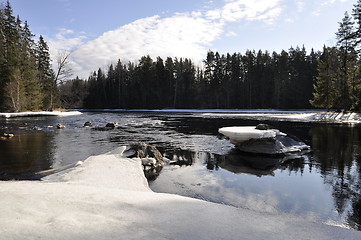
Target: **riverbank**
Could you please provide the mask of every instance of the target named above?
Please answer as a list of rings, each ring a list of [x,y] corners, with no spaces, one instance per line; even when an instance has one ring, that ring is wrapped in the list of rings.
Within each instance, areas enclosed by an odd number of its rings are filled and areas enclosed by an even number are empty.
[[[309,221],[289,214],[268,214],[194,199],[171,194],[156,193],[150,190],[142,170],[141,161],[134,159],[124,158],[115,151],[113,153],[92,156],[76,167],[63,172],[48,176],[40,181],[14,181],[0,182],[0,239],[118,239],[143,239],[147,238],[160,239],[319,239],[361,239],[361,232]]]
[[[61,117],[78,115],[83,114],[79,111],[39,111],[37,112],[28,112],[10,113],[0,113],[0,117],[7,118],[28,117],[49,116],[59,116]]]
[[[257,111],[253,112],[223,112],[225,113],[219,112],[203,113],[204,116],[223,117],[232,117],[251,118],[258,118],[262,120],[292,121],[295,122],[314,122],[333,123],[337,123],[354,124],[361,123],[361,113],[349,112],[327,112],[319,111],[321,112],[303,111],[270,111],[260,112]]]
[[[320,110],[284,110],[262,109],[254,109],[250,110],[246,109],[155,109],[151,110],[147,109],[132,109],[128,110],[124,109],[74,109],[76,110],[64,111],[56,111],[48,112],[50,111],[31,112],[9,113],[0,113],[0,117],[7,118],[27,117],[44,116],[69,116],[80,115],[83,111],[86,112],[149,112],[172,113],[198,113],[205,116],[216,117],[238,117],[247,119],[248,118],[258,118],[262,120],[292,121],[293,122],[318,122],[331,123],[354,124],[361,123],[361,113],[349,112],[328,112]]]

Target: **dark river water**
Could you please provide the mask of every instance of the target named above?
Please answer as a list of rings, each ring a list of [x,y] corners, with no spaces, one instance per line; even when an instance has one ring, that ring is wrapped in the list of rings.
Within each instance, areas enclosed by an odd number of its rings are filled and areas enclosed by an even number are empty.
[[[91,155],[105,153],[117,147],[142,141],[156,146],[164,156],[171,160],[171,164],[166,164],[160,172],[148,173],[150,187],[157,192],[173,193],[267,213],[287,212],[312,220],[349,227],[361,231],[361,125],[342,125],[318,123],[304,123],[260,120],[250,117],[244,118],[232,114],[220,117],[198,113],[120,112],[106,112],[96,113],[86,112],[80,116],[60,117],[40,117],[9,119],[0,119],[0,135],[11,132],[16,135],[11,139],[0,139],[0,180],[36,180],[34,173],[52,168],[56,168],[82,160]],[[218,134],[218,129],[227,126],[244,126],[255,125],[261,122],[270,124],[275,127],[302,140],[312,148],[312,152],[281,164],[282,159],[248,155],[238,152],[230,142]],[[110,130],[103,129],[107,122],[119,122],[119,128]],[[93,121],[93,127],[82,127],[86,121]],[[55,129],[58,123],[64,124],[66,129]]]

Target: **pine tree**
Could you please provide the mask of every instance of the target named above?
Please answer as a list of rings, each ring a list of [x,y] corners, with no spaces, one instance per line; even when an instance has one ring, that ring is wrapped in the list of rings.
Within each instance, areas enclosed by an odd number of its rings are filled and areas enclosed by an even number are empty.
[[[34,50],[35,43],[32,38],[34,37],[29,28],[27,22],[25,22],[24,27],[20,27],[21,45],[21,49],[19,61],[19,66],[25,88],[25,97],[26,103],[24,106],[26,110],[39,110],[42,106],[42,94],[40,81],[37,77],[36,58],[36,54]]]
[[[352,14],[356,24],[355,31],[354,33],[357,40],[356,42],[358,45],[359,50],[361,51],[361,0],[357,0],[359,1],[354,5],[353,13]]]
[[[355,93],[356,93],[355,79],[357,71],[356,70],[356,65],[357,57],[355,48],[356,44],[353,25],[354,24],[351,18],[346,11],[343,20],[339,24],[340,26],[336,34],[337,42],[337,46],[340,51],[340,59],[341,63],[340,68],[340,75],[338,81],[338,88],[340,92],[338,101],[339,103],[339,107],[343,109],[348,110],[352,108],[356,101]]]
[[[1,5],[0,10],[0,96],[0,110],[5,111],[12,111],[37,110],[43,107],[43,103],[49,100],[43,97],[45,91],[43,87],[43,68],[40,66],[47,65],[50,70],[50,57],[43,58],[41,51],[35,43],[33,39],[34,36],[31,32],[27,22],[22,23],[19,16],[15,19],[9,0],[4,5]],[[40,45],[44,46],[48,55],[48,49],[45,42],[41,38],[42,42]]]
[[[20,25],[18,17],[17,21],[13,15],[12,8],[9,1],[7,1],[4,8],[3,13],[3,22],[1,25],[3,26],[4,48],[4,53],[5,61],[2,79],[4,88],[3,91],[4,95],[3,96],[4,100],[3,105],[3,109],[17,112],[23,110],[24,96],[24,83],[22,80],[22,76],[21,72],[19,68],[20,52],[20,42],[21,44],[19,28]]]
[[[315,92],[313,94],[313,98],[310,102],[314,107],[330,109],[337,106],[337,95],[338,93],[336,85],[339,74],[340,67],[339,66],[340,63],[338,59],[338,52],[337,48],[326,48],[325,46],[322,55],[318,65],[318,74],[316,82],[314,85]]]
[[[48,110],[52,109],[51,102],[52,97],[51,95],[54,78],[54,73],[51,67],[51,61],[50,57],[49,48],[43,37],[40,35],[37,45],[36,51],[37,71],[37,77],[39,81],[41,87],[42,93],[42,100],[43,104],[42,108],[46,110]]]

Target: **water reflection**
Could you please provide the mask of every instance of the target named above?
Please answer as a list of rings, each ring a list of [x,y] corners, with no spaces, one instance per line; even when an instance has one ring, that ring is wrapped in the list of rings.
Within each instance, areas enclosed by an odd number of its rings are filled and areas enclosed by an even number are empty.
[[[334,200],[335,208],[339,215],[347,215],[347,221],[349,225],[356,229],[361,230],[361,216],[360,212],[361,190],[361,184],[360,129],[357,127],[352,128],[340,127],[318,127],[320,128],[311,129],[312,143],[315,150],[314,159],[318,164],[325,183],[332,187],[332,193]]]
[[[240,154],[228,140],[217,138],[218,128],[228,126],[238,126],[257,125],[260,121],[235,118],[208,118],[196,115],[179,115],[165,114],[161,115],[140,113],[124,114],[92,113],[66,118],[46,118],[24,119],[5,121],[0,119],[0,133],[11,131],[16,137],[6,140],[0,140],[0,179],[28,179],[28,173],[39,171],[72,163],[86,158],[90,155],[104,153],[122,145],[141,141],[157,146],[170,161],[161,171],[151,172],[146,176],[155,181],[151,182],[152,190],[178,194],[265,212],[288,212],[301,215],[314,216],[325,222],[329,220],[339,223],[343,223],[355,229],[361,230],[361,132],[359,126],[354,127],[304,123],[267,122],[276,128],[296,136],[312,147],[313,152],[287,162],[285,159],[259,157]],[[92,121],[95,126],[104,126],[106,122],[120,122],[121,128],[107,131],[97,131],[91,128],[82,128],[85,121]],[[58,123],[66,125],[66,129],[58,130],[47,126],[54,126]],[[28,123],[26,129],[20,129],[24,122]]]
[[[0,139],[0,156],[6,156],[6,158],[0,158],[0,180],[23,179],[32,179],[34,175],[33,173],[50,168],[53,156],[53,146],[52,141],[49,141],[49,134],[42,132],[34,132],[30,133],[17,134],[13,137],[9,139]]]
[[[235,177],[228,174],[233,173],[240,176],[237,181],[244,181],[243,175],[253,175],[259,177],[276,177],[277,184],[268,187],[260,186],[261,182],[254,179],[248,183],[252,188],[261,189],[262,195],[266,195],[273,191],[270,204],[271,209],[276,208],[281,211],[294,212],[309,212],[318,216],[324,221],[338,222],[361,231],[361,144],[360,128],[356,127],[324,125],[311,125],[307,130],[308,135],[303,137],[312,147],[313,152],[293,159],[271,158],[260,156],[242,154],[234,149],[223,155],[209,152],[177,151],[171,158],[176,160],[179,166],[191,166],[198,169],[201,164],[205,170],[217,172],[223,176],[221,179],[213,180],[218,182],[214,187],[207,186],[202,191],[198,189],[200,185],[208,185],[198,179],[196,184],[190,182],[182,176],[174,180],[167,179],[168,183],[172,182],[172,189],[153,187],[158,190],[172,192],[178,188],[177,192],[185,192],[191,196],[237,206],[235,199],[242,196],[234,193],[245,187],[239,186],[238,190],[233,189],[231,194],[227,191],[228,187],[238,185],[233,180],[231,185],[224,180]],[[175,171],[181,172],[192,179],[189,175],[194,174],[194,170],[188,172],[184,168],[176,169],[172,168],[172,175],[180,176]],[[218,196],[214,196],[214,191],[220,187],[225,191]],[[291,189],[283,185],[290,184],[295,181],[294,186],[302,186],[297,189]],[[248,194],[244,192],[243,191],[242,199]],[[327,185],[322,190],[321,183]],[[247,190],[249,195],[255,190]],[[188,127],[183,127],[182,131],[190,127],[188,122]],[[285,175],[289,177],[280,182]],[[244,199],[241,204],[249,201]],[[251,194],[250,199],[255,197]],[[286,128],[291,128],[285,124]],[[206,174],[203,170],[201,174]],[[298,180],[296,176],[301,176]],[[164,183],[164,179],[159,181]]]

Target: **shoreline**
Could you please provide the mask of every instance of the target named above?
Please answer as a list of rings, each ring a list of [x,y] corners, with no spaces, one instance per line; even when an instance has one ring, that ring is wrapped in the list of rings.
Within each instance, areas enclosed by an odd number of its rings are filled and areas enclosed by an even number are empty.
[[[39,181],[0,181],[0,209],[2,213],[0,217],[0,239],[10,239],[14,240],[27,238],[32,239],[143,239],[147,238],[160,239],[270,239],[316,239],[320,240],[333,239],[356,239],[361,238],[361,232],[308,220],[289,214],[280,213],[268,214],[246,209],[238,208],[172,194],[156,193],[150,189],[144,175],[140,160],[123,157],[117,149],[109,153],[92,156],[73,168],[46,177]]]
[[[57,116],[61,117],[70,116],[79,115],[83,114],[79,111],[40,111],[36,112],[28,112],[10,113],[0,113],[0,117],[5,118],[10,118],[25,117],[29,117],[48,116]]]
[[[286,113],[288,112],[276,113],[269,112],[263,113],[256,112],[254,113],[204,113],[203,116],[224,117],[230,117],[259,118],[263,120],[289,121],[292,122],[314,122],[325,123],[352,124],[356,124],[361,123],[361,113],[349,112],[351,113],[333,112],[296,112]]]
[[[216,117],[239,117],[247,119],[250,118],[255,118],[261,120],[286,121],[295,122],[314,122],[325,123],[348,124],[357,124],[361,123],[361,113],[351,112],[337,112],[333,111],[329,112],[321,110],[287,110],[265,109],[190,109],[114,109],[72,109],[67,111],[47,111],[31,112],[9,113],[0,113],[0,118],[36,117],[41,116],[55,116],[62,117],[79,115],[84,114],[81,112],[111,112],[115,113],[130,112],[147,112],[170,113],[197,113],[203,116]]]

